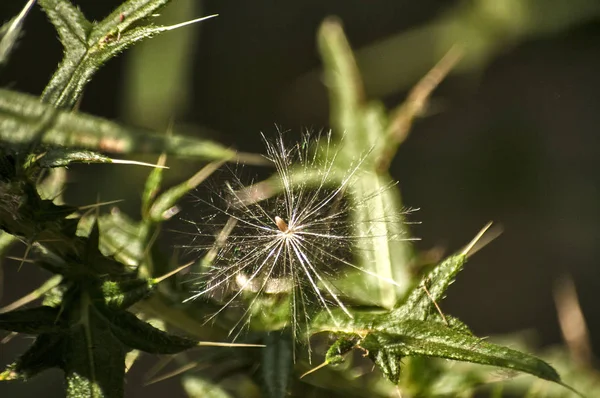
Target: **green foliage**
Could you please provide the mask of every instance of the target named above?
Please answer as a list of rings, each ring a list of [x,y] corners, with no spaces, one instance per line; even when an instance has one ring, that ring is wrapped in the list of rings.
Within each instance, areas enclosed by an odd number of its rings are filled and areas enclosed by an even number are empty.
[[[170,335],[137,318],[127,309],[152,293],[158,280],[140,276],[141,263],[150,263],[149,259],[134,253],[135,267],[103,254],[97,216],[91,220],[91,229],[82,234],[74,215],[78,209],[56,204],[39,196],[35,183],[43,171],[50,168],[65,167],[74,162],[93,163],[112,163],[113,159],[83,148],[124,153],[136,151],[154,153],[166,152],[215,159],[230,159],[234,154],[213,143],[175,136],[165,136],[149,132],[126,129],[101,119],[57,109],[73,107],[81,96],[84,86],[102,64],[128,46],[146,37],[171,29],[167,27],[139,26],[138,22],[148,17],[168,1],[129,1],[100,23],[90,23],[78,9],[66,1],[42,1],[40,4],[57,30],[65,49],[65,58],[42,95],[45,105],[29,95],[3,90],[0,94],[0,124],[3,146],[0,161],[0,191],[3,201],[0,211],[0,226],[4,232],[26,241],[36,254],[35,264],[61,276],[44,306],[23,310],[12,310],[0,314],[0,328],[9,331],[38,335],[34,344],[0,376],[4,380],[27,379],[50,367],[58,367],[64,370],[68,397],[122,397],[126,353],[133,349],[158,354],[173,354],[198,345],[198,340]],[[156,207],[152,196],[146,197],[145,204],[161,215],[184,193],[180,190],[159,196],[160,204]],[[16,40],[16,31],[25,14],[18,17],[5,31],[2,43],[5,49]],[[140,246],[147,244],[150,237],[146,234],[131,238]],[[150,188],[157,192],[159,181],[154,179]],[[186,186],[188,190],[194,187],[193,183]]]
[[[40,0],[39,3],[58,32],[61,41],[65,49],[64,58],[41,96],[42,100],[62,108],[70,108],[74,106],[82,94],[85,85],[103,64],[133,44],[157,34],[173,29],[173,27],[155,26],[151,25],[137,26],[138,22],[148,18],[154,13],[167,4],[171,0],[131,0],[125,2],[104,19],[96,24],[87,20],[78,8],[67,1],[57,0]]]
[[[331,125],[337,134],[344,133],[343,144],[336,166],[341,169],[347,169],[349,163],[363,152],[365,148],[373,148],[364,163],[363,169],[372,173],[365,173],[351,188],[350,199],[358,202],[372,193],[382,191],[369,204],[368,215],[365,210],[353,212],[352,216],[356,222],[357,228],[365,228],[369,225],[363,222],[370,218],[385,218],[390,213],[402,208],[398,189],[383,189],[394,183],[387,171],[379,171],[373,175],[384,147],[382,139],[388,120],[380,104],[366,102],[359,71],[340,24],[330,19],[322,24],[318,40],[325,67],[325,81],[330,93]],[[397,282],[395,286],[380,280],[374,292],[378,292],[379,298],[375,301],[387,308],[392,308],[400,297],[404,296],[410,285],[409,270],[407,266],[413,254],[408,241],[395,242],[388,238],[395,235],[410,237],[409,233],[401,222],[388,224],[380,237],[373,239],[369,247],[365,248],[364,253],[372,253],[376,258],[370,259],[363,258],[359,260],[373,272],[384,278],[390,278]],[[360,234],[366,231],[356,231]]]
[[[53,106],[42,103],[36,98],[26,94],[0,89],[0,138],[4,143],[16,146],[24,146],[37,143],[53,147],[61,146],[88,149],[119,154],[142,153],[158,154],[163,152],[170,155],[193,157],[203,159],[232,159],[236,153],[213,142],[184,136],[161,134],[142,129],[128,128],[107,120],[83,114],[59,110]]]
[[[264,341],[266,347],[262,351],[261,371],[264,381],[264,389],[267,396],[272,397],[286,397],[293,370],[293,350],[292,337],[288,329],[281,332],[277,331],[266,334]]]
[[[447,287],[461,269],[466,259],[466,255],[461,253],[445,260],[424,277],[423,284],[417,285],[409,295],[405,303],[388,313],[358,311],[351,320],[344,325],[332,324],[326,314],[321,314],[314,319],[313,328],[316,332],[328,331],[342,334],[338,341],[330,347],[325,360],[331,364],[341,362],[340,357],[353,348],[363,350],[366,354],[391,382],[399,384],[403,358],[414,356],[436,357],[471,362],[517,370],[535,375],[541,378],[562,384],[559,376],[553,368],[543,361],[532,356],[500,346],[488,343],[477,337],[472,335],[466,326],[456,319],[444,317],[438,313],[434,303],[439,300]],[[429,289],[424,288],[424,283],[431,284]]]
[[[78,8],[66,0],[38,0],[57,32],[64,47],[64,58],[40,98],[8,90],[0,89],[0,251],[3,255],[16,240],[25,241],[36,265],[56,274],[34,294],[0,310],[0,330],[36,335],[34,343],[0,375],[0,380],[26,380],[51,367],[64,370],[68,397],[122,397],[127,355],[134,350],[155,354],[176,354],[197,346],[219,345],[199,340],[223,340],[240,321],[240,312],[226,307],[222,319],[208,324],[202,321],[215,310],[215,303],[205,299],[182,306],[182,298],[189,294],[181,284],[161,282],[179,269],[155,244],[164,222],[178,212],[178,202],[224,163],[240,155],[212,141],[127,127],[99,118],[74,111],[87,83],[104,63],[137,41],[186,25],[154,26],[148,21],[168,0],[128,0],[100,22],[90,22]],[[201,363],[221,374],[222,383],[206,374],[188,372],[181,381],[189,397],[286,396],[294,389],[334,396],[390,396],[395,386],[414,397],[467,395],[486,382],[483,366],[456,373],[442,359],[493,366],[530,374],[561,386],[554,397],[568,391],[555,369],[540,358],[476,338],[460,320],[443,314],[437,305],[465,263],[471,247],[440,262],[417,282],[410,267],[416,256],[408,242],[411,234],[397,217],[355,253],[360,267],[376,277],[366,282],[366,291],[347,290],[351,302],[377,304],[368,309],[358,305],[330,310],[307,309],[308,333],[300,343],[289,326],[290,292],[261,296],[245,293],[239,300],[261,304],[246,326],[249,330],[240,340],[266,346],[262,349],[213,347],[202,352]],[[331,101],[333,140],[339,150],[331,164],[331,184],[340,186],[356,159],[361,159],[360,170],[346,197],[353,204],[371,198],[368,214],[363,207],[349,207],[354,234],[366,236],[366,219],[392,219],[402,207],[399,193],[387,171],[390,156],[404,138],[393,134],[399,118],[410,124],[421,104],[387,115],[381,104],[365,100],[360,74],[339,22],[327,19],[321,27],[318,39]],[[41,192],[60,193],[63,179],[43,178],[52,169],[63,169],[73,163],[116,163],[114,159],[99,152],[119,154],[141,153],[161,155],[143,190],[140,220],[134,220],[114,209],[108,215],[60,204]],[[163,191],[162,186],[167,155],[208,160],[212,162],[182,183]],[[21,14],[1,28],[0,63],[6,62],[31,1]],[[317,355],[325,354],[325,367],[308,375],[307,354],[301,345],[311,339]],[[291,183],[320,187],[317,177],[305,169],[291,168]],[[372,373],[362,381],[353,371],[365,366],[353,352],[363,353],[383,375]],[[182,338],[149,324],[153,317],[188,334]],[[275,177],[263,182],[272,196],[284,189]],[[353,286],[363,275],[348,273],[339,284]],[[40,296],[44,302],[36,308],[16,308]],[[329,144],[323,143],[316,148],[315,157],[326,156]],[[210,252],[195,267],[201,269],[211,264]],[[321,338],[325,334],[336,339],[327,347]],[[407,238],[399,243],[391,239],[398,235]]]

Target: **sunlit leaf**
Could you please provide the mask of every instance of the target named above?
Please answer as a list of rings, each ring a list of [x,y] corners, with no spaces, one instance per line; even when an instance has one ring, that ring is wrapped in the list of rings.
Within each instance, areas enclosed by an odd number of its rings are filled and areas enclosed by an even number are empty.
[[[36,142],[51,146],[61,146],[92,149],[96,151],[121,154],[134,153],[148,153],[180,156],[214,160],[229,160],[235,158],[235,152],[211,141],[190,137],[157,133],[144,129],[128,128],[104,119],[80,113],[75,113],[57,110],[52,106],[40,102],[38,98],[26,94],[0,89],[0,140],[8,144],[23,146]]]
[[[165,31],[171,30],[175,27],[151,26],[136,26],[140,21],[150,17],[157,10],[167,4],[171,0],[131,0],[124,3],[99,23],[93,24],[84,17],[83,13],[68,1],[60,0],[39,0],[40,5],[46,13],[58,32],[62,43],[65,48],[64,58],[42,95],[43,100],[58,107],[72,108],[80,97],[86,84],[103,64],[133,44],[139,41]]]
[[[396,325],[393,329],[389,328],[384,331],[375,331],[369,334],[359,343],[362,348],[366,349],[371,358],[375,358],[382,350],[387,355],[392,355],[398,358],[417,355],[437,357],[462,361],[473,362],[506,368],[532,374],[540,378],[558,383],[562,383],[559,376],[549,364],[533,356],[504,347],[486,342],[475,336],[458,332],[438,322],[432,322],[413,320],[407,320]]]

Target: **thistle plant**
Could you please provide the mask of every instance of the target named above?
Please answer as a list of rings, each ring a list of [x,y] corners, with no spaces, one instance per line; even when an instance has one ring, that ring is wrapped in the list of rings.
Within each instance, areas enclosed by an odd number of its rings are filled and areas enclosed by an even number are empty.
[[[267,158],[277,170],[272,181],[245,186],[234,173],[232,183],[225,183],[226,191],[215,199],[199,201],[199,205],[206,207],[214,212],[206,220],[190,221],[195,227],[188,247],[203,254],[201,274],[194,283],[198,290],[184,302],[203,297],[221,297],[222,307],[208,318],[209,321],[244,296],[250,302],[231,331],[236,337],[244,325],[249,326],[252,317],[259,317],[258,323],[265,324],[260,315],[265,301],[263,295],[278,296],[289,308],[289,323],[282,319],[280,324],[289,326],[293,335],[307,338],[313,304],[317,304],[331,316],[333,322],[339,321],[333,315],[332,308],[338,308],[350,319],[353,315],[344,303],[344,290],[336,286],[336,282],[352,276],[374,278],[394,286],[400,286],[394,279],[383,277],[352,260],[353,253],[368,250],[362,247],[364,243],[383,237],[391,244],[412,239],[398,232],[395,236],[384,232],[388,226],[403,221],[402,213],[388,209],[385,217],[365,219],[361,228],[356,228],[350,218],[352,213],[360,211],[370,213],[372,205],[384,191],[394,187],[388,186],[363,197],[360,202],[350,201],[343,195],[352,190],[356,179],[365,178],[362,168],[369,152],[348,167],[340,168],[337,158],[340,152],[332,142],[332,133],[312,136],[307,131],[299,144],[286,145],[284,134],[280,134],[273,144],[263,136],[267,151]],[[217,235],[216,243],[206,246],[197,243]],[[214,233],[215,223],[219,218],[223,219],[219,235]],[[269,192],[274,193],[268,183],[275,184],[279,193],[267,198]],[[378,305],[376,301],[367,304]],[[373,253],[363,253],[363,257]]]
[[[414,269],[416,257],[399,190],[387,170],[395,151],[408,134],[412,120],[422,112],[429,94],[461,56],[456,47],[416,86],[405,104],[388,114],[380,104],[364,99],[358,68],[338,20],[325,20],[317,36],[331,102],[331,133],[313,136],[296,145],[266,139],[268,157],[276,167],[273,177],[246,187],[237,176],[220,190],[225,193],[223,202],[202,201],[189,210],[181,200],[226,163],[256,159],[208,140],[129,127],[74,110],[88,82],[105,62],[138,41],[187,25],[154,26],[151,19],[169,0],[128,0],[99,22],[90,21],[68,0],[42,0],[26,3],[24,10],[0,29],[0,63],[11,62],[10,55],[31,7],[40,6],[54,26],[65,49],[64,58],[40,97],[0,88],[0,251],[4,258],[11,245],[24,247],[18,265],[40,267],[54,274],[40,288],[0,309],[0,330],[36,336],[31,346],[0,374],[0,381],[28,381],[47,368],[63,369],[67,397],[123,397],[126,372],[146,353],[174,355],[182,366],[169,374],[182,374],[182,386],[188,396],[353,396],[388,397],[394,394],[417,397],[469,396],[484,390],[501,397],[504,383],[492,383],[486,364],[538,378],[516,386],[514,392],[553,397],[575,394],[567,383],[591,394],[598,382],[568,365],[566,383],[550,364],[530,354],[487,341],[474,335],[464,323],[443,311],[441,300],[482,236],[425,272]],[[62,202],[66,167],[75,163],[123,163],[114,158],[135,154],[157,155],[158,161],[146,178],[138,220],[119,212],[118,203],[93,204],[79,208]],[[195,228],[187,246],[196,249],[200,260],[192,264],[194,283],[183,283],[176,273],[187,267],[172,246],[167,252],[155,242],[170,231],[163,225],[181,210],[214,213],[212,218],[189,219]],[[178,185],[162,188],[171,158],[201,159],[208,164]],[[139,167],[133,165],[115,164],[110,167]],[[41,306],[30,304],[40,298]]]

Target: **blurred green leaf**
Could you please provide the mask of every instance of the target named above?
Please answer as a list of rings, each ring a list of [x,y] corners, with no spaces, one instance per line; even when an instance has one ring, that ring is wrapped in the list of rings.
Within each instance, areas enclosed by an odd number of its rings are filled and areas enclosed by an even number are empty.
[[[193,85],[188,84],[194,77],[194,57],[198,48],[202,25],[198,24],[163,35],[159,35],[138,44],[127,51],[124,73],[120,116],[132,125],[157,128],[168,125],[172,120],[179,120],[193,103]],[[187,19],[191,15],[203,15],[204,3],[196,0],[178,0],[170,3],[162,9],[160,15],[156,17],[156,23],[170,25]]]
[[[17,239],[16,237],[3,231],[0,231],[0,258],[4,258],[4,256],[8,251],[13,244],[16,243]]]
[[[145,181],[144,190],[142,194],[142,199],[141,212],[143,219],[148,219],[149,217],[150,208],[156,197],[160,189],[160,186],[162,182],[164,169],[159,167],[152,170]],[[159,165],[164,165],[166,162],[166,155],[162,154],[159,159],[157,163]]]
[[[476,72],[487,66],[494,58],[506,53],[509,49],[517,44],[566,32],[600,18],[600,2],[593,0],[508,0],[500,1],[478,0],[463,0],[448,4],[449,8],[431,21],[409,29],[402,30],[356,50],[356,62],[361,71],[366,93],[371,97],[381,98],[407,90],[428,70],[453,46],[458,44],[464,48],[464,59],[451,73]],[[299,96],[306,95],[306,90],[312,90],[315,84],[320,84],[320,70],[297,80],[308,88],[298,87]]]
[[[192,375],[185,375],[182,379],[183,387],[189,398],[233,398],[233,396],[231,395],[218,385],[198,376]]]
[[[352,168],[352,163],[362,159],[354,182],[350,186],[350,200],[359,205],[354,208],[351,215],[355,222],[356,236],[371,236],[372,239],[361,241],[361,248],[356,255],[360,267],[379,277],[372,279],[370,292],[375,295],[374,301],[387,308],[392,308],[406,292],[410,283],[408,265],[412,256],[412,252],[407,241],[399,241],[397,237],[410,237],[399,216],[402,206],[397,188],[393,187],[393,181],[387,173],[375,170],[375,160],[385,144],[384,139],[387,126],[387,118],[383,110],[379,105],[365,102],[360,73],[348,42],[345,36],[340,22],[334,19],[327,19],[321,26],[318,37],[319,47],[324,65],[325,80],[330,98],[330,118],[334,133],[338,138],[340,154],[336,154],[335,168],[347,172]],[[365,230],[373,227],[368,220],[391,220],[395,222],[382,222],[376,232]],[[389,283],[392,279],[396,284]]]
[[[265,394],[266,397],[273,398],[281,398],[287,396],[293,368],[294,359],[294,345],[292,337],[287,329],[282,331],[275,331],[266,333],[264,343],[266,346],[262,351],[261,372]]]
[[[330,100],[330,120],[337,135],[348,134],[348,144],[363,148],[359,151],[353,151],[360,153],[369,147],[369,141],[365,142],[364,131],[360,128],[362,124],[360,119],[364,101],[364,95],[361,77],[349,44],[345,36],[340,22],[335,19],[328,19],[322,23],[318,35],[319,48],[324,66],[325,80]]]
[[[152,221],[157,222],[163,221],[168,218],[168,212],[181,198],[195,188],[221,166],[225,162],[221,161],[222,162],[213,162],[209,164],[196,173],[193,177],[178,185],[169,189],[157,197],[150,208],[149,217]]]
[[[131,153],[146,153],[171,155],[213,160],[229,160],[235,157],[236,152],[211,141],[189,137],[156,133],[143,129],[127,128],[104,119],[80,113],[75,113],[58,110],[52,106],[40,102],[36,97],[12,91],[0,89],[0,140],[8,144],[17,145],[27,145],[33,142],[39,142],[46,145],[85,148],[103,152],[124,154]]]
[[[14,310],[19,308],[31,302],[40,298],[59,286],[63,279],[61,275],[54,275],[48,279],[39,287],[35,289],[26,295],[15,301],[1,308],[0,309],[0,314],[6,312]],[[49,305],[44,303],[43,305]]]

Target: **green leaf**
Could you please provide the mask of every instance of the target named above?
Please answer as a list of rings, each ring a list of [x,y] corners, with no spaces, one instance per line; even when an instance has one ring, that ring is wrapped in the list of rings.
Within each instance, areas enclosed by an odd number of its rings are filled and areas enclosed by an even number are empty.
[[[265,396],[271,398],[278,398],[287,396],[293,368],[294,356],[294,346],[291,334],[288,330],[270,332],[265,335],[264,343],[266,346],[262,351],[261,373],[263,382],[263,388],[265,392]]]
[[[413,288],[404,305],[392,312],[392,318],[394,313],[403,314],[413,319],[423,320],[427,319],[430,314],[437,313],[437,309],[434,304],[442,300],[447,289],[454,281],[458,273],[462,270],[467,258],[465,254],[459,253],[445,259],[423,278],[421,283]]]
[[[64,58],[42,95],[42,100],[61,108],[72,108],[80,98],[87,83],[101,66],[126,48],[139,41],[159,33],[174,29],[185,24],[176,25],[172,27],[136,26],[140,21],[149,17],[158,9],[166,4],[171,0],[131,0],[124,3],[102,21],[93,25],[85,19],[82,13],[69,2],[64,0],[40,0],[40,4],[58,31],[65,50]]]
[[[34,308],[21,310],[16,310],[0,314],[0,329],[15,332],[33,334],[55,332],[62,330],[65,327],[60,323],[59,318],[60,310],[57,308],[44,306]]]
[[[28,349],[25,353],[21,355],[17,361],[0,374],[0,380],[28,379],[45,370],[56,367],[63,368],[63,341],[61,335],[45,333],[38,336],[35,341]]]
[[[337,19],[327,19],[322,24],[319,30],[318,37],[319,50],[323,61],[325,73],[325,82],[329,93],[331,114],[330,118],[334,129],[338,134],[348,134],[348,141],[357,146],[363,145],[363,150],[369,146],[364,147],[364,139],[362,129],[356,127],[362,124],[359,119],[364,103],[364,95],[361,77],[349,44],[345,36],[340,23]]]
[[[79,150],[70,150],[60,148],[62,149],[56,149],[50,150],[44,154],[44,156],[36,162],[40,167],[45,168],[65,167],[73,163],[111,163],[111,159],[108,157],[91,151]]]
[[[127,309],[132,305],[145,298],[151,293],[153,288],[155,285],[152,281],[140,278],[135,278],[135,279],[116,281],[105,281],[102,285],[102,296],[104,304],[111,309]]]
[[[89,44],[97,42],[114,32],[126,32],[128,28],[142,20],[150,17],[154,14],[161,8],[168,4],[172,0],[129,0],[117,7],[114,11],[101,21],[97,23],[89,38]]]
[[[379,368],[387,379],[394,384],[398,384],[400,378],[403,356],[397,354],[391,350],[385,349],[380,349],[378,350],[368,351],[368,356]]]
[[[42,168],[51,168],[66,167],[73,163],[83,163],[87,164],[98,163],[111,163],[127,165],[137,165],[154,167],[156,165],[142,162],[128,160],[112,159],[108,157],[92,151],[72,149],[58,148],[49,150],[36,160],[35,164]]]
[[[189,50],[199,45],[201,25],[196,25],[167,34],[154,37],[128,50],[121,80],[123,82],[120,114],[127,116],[127,121],[137,126],[167,126],[174,120],[178,120],[193,106],[193,86],[188,83],[194,76],[194,68],[190,68],[194,61],[195,52]],[[202,4],[195,0],[177,0],[161,10],[154,23],[169,25],[188,19],[190,15],[199,15],[204,8]]]
[[[350,200],[357,202],[357,206],[352,208],[351,215],[353,222],[353,233],[357,236],[367,237],[358,242],[355,258],[359,266],[378,277],[370,277],[370,291],[378,293],[372,301],[389,310],[398,304],[399,298],[405,295],[410,286],[410,278],[408,272],[409,259],[412,255],[408,241],[402,239],[408,238],[403,224],[404,220],[399,211],[401,207],[399,190],[393,185],[389,175],[378,175],[366,174],[357,178],[355,182],[350,186]],[[386,220],[374,224],[371,220]]]
[[[140,227],[139,222],[135,221],[115,208],[108,214],[101,215],[97,221],[102,232],[100,235],[100,249],[103,254],[107,256],[112,256],[118,261],[130,267],[137,267],[143,256],[144,246],[140,239],[144,234],[144,230]],[[94,214],[89,216],[82,217],[78,225],[77,235],[81,236],[88,236],[96,221]]]
[[[121,397],[123,393],[123,383],[126,352],[132,349],[140,349],[147,352],[173,354],[198,345],[197,341],[167,334],[140,320],[132,314],[114,307],[106,307],[102,301],[96,301],[91,298],[97,295],[92,287],[83,283],[64,296],[62,308],[39,307],[30,310],[14,311],[0,315],[0,326],[4,329],[27,333],[42,333],[31,348],[12,366],[0,376],[3,380],[30,376],[50,367],[60,367],[64,369],[67,382],[67,397]]]
[[[355,222],[354,233],[358,236],[371,236],[362,241],[360,249],[356,251],[357,262],[360,267],[379,278],[374,278],[368,283],[372,301],[388,309],[393,308],[410,287],[410,277],[408,267],[412,254],[409,243],[400,239],[410,238],[400,213],[402,206],[400,195],[391,178],[387,173],[375,170],[375,161],[385,143],[383,141],[388,119],[382,106],[365,101],[361,77],[355,59],[340,22],[335,19],[327,19],[321,25],[318,36],[319,47],[324,66],[325,81],[330,99],[330,122],[337,137],[340,153],[336,155],[334,168],[343,171],[352,170],[352,163],[362,159],[354,182],[350,184],[349,197],[356,206],[352,207],[351,217]],[[378,223],[376,233],[372,233],[373,226],[368,220],[393,220]]]
[[[182,136],[161,134],[143,129],[128,128],[104,119],[80,113],[75,113],[57,110],[53,106],[39,102],[38,98],[26,94],[0,89],[0,140],[11,145],[27,145],[38,141],[45,145],[84,148],[105,152],[125,154],[130,153],[146,153],[184,156],[212,160],[230,160],[235,157],[236,152],[211,141]]]
[[[439,322],[430,322],[415,320],[409,320],[398,323],[393,329],[389,328],[384,331],[375,331],[367,335],[359,344],[363,348],[368,351],[371,358],[376,358],[380,351],[384,351],[386,356],[394,356],[398,358],[406,356],[429,356],[476,363],[506,368],[531,374],[543,379],[562,384],[559,375],[549,364],[533,356],[504,347],[486,342],[472,335],[462,333],[450,328]]]
[[[234,397],[218,385],[196,375],[192,376],[185,375],[182,379],[182,385],[189,398],[232,398]]]
[[[73,5],[70,1],[58,0],[38,0],[38,3],[47,15],[50,21],[55,27],[59,35],[60,40],[64,47],[66,57],[71,52],[84,52],[86,47],[87,37],[92,29],[92,25],[85,17],[78,8]]]
[[[79,279],[84,275],[94,279],[94,283],[98,278],[104,278],[108,275],[114,278],[126,278],[132,275],[123,264],[111,258],[104,256],[99,249],[100,235],[98,224],[96,222],[87,238],[80,238],[75,241],[79,250],[72,254],[70,263],[73,269],[72,273],[75,278]]]
[[[163,168],[155,168],[149,175],[145,183],[144,190],[142,194],[142,203],[141,212],[144,219],[148,218],[149,214],[150,208],[157,195],[159,191],[163,176]],[[161,155],[157,164],[162,165],[166,162],[166,155]]]
[[[64,343],[64,367],[67,384],[67,397],[79,398],[83,397],[106,398],[118,398],[123,396],[123,388],[125,356],[127,349],[123,344],[112,332],[105,319],[83,295],[79,309],[74,309],[70,315],[72,325]]]
[[[185,195],[195,188],[221,166],[225,162],[221,161],[211,163],[204,167],[191,178],[176,186],[169,189],[160,195],[154,202],[150,208],[149,215],[150,220],[157,222],[164,221],[169,213],[169,210]]]
[[[181,337],[171,335],[158,329],[147,323],[140,320],[134,315],[128,312],[121,311],[106,313],[105,315],[110,321],[110,329],[116,338],[128,347],[155,354],[175,354],[198,345],[198,341]]]
[[[358,336],[351,334],[346,334],[339,338],[328,348],[325,359],[325,362],[329,364],[335,364],[343,362],[345,355],[353,349],[354,349],[358,341]]]
[[[14,236],[10,234],[3,231],[0,231],[0,258],[4,258],[4,255],[9,251],[13,244],[17,242],[17,238]]]

